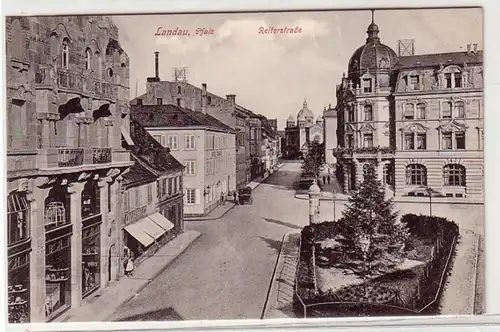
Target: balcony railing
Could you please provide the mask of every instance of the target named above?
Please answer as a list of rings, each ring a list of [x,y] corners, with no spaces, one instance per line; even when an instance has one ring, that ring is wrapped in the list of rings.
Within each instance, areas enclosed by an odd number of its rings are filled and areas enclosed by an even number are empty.
[[[335,156],[342,157],[351,157],[356,154],[358,155],[362,154],[369,155],[376,155],[379,153],[383,155],[390,155],[394,154],[394,149],[390,147],[367,147],[363,148],[337,148],[333,149],[333,153]]]
[[[58,167],[65,167],[78,166],[83,164],[84,158],[84,152],[83,148],[58,148]]]
[[[99,164],[110,163],[111,161],[111,148],[93,148],[92,153],[93,151],[93,164]]]
[[[146,216],[147,208],[146,204],[145,206],[140,207],[125,213],[124,224],[127,224],[135,221],[145,216]]]

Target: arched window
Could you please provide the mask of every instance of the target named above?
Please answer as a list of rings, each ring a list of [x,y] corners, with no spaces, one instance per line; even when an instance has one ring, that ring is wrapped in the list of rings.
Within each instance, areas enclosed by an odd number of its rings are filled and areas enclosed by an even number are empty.
[[[443,177],[445,186],[466,186],[466,171],[465,167],[459,164],[448,164],[443,167]]]
[[[420,164],[411,164],[407,166],[406,167],[406,184],[409,185],[426,185],[427,183],[427,171],[425,166]]]
[[[91,57],[91,52],[90,48],[87,48],[85,52],[85,68],[86,70],[90,70],[92,66],[91,65],[92,55]]]
[[[177,93],[180,94],[182,93],[181,86],[177,86]]]
[[[100,190],[97,184],[97,181],[91,180],[86,183],[82,192],[81,199],[81,215],[82,219],[84,219],[101,213],[100,208]]]
[[[53,229],[66,224],[70,221],[70,197],[67,191],[67,186],[55,185],[50,191],[48,196],[45,201],[45,214],[44,212],[45,226],[46,230]]]
[[[365,105],[364,108],[364,120],[367,121],[372,121],[373,118],[372,105]]]
[[[425,119],[426,117],[426,107],[424,103],[418,103],[416,109],[417,113],[416,117],[418,118],[416,119]]]
[[[68,38],[64,38],[63,40],[62,47],[62,67],[67,69],[68,68],[69,58],[69,40]]]
[[[15,192],[11,193],[7,198],[8,208],[8,245],[11,245],[26,239],[29,237],[28,225],[28,204],[25,193]]]
[[[455,102],[454,109],[455,112],[454,113],[455,118],[465,118],[465,107],[463,102],[459,101],[457,102]]]

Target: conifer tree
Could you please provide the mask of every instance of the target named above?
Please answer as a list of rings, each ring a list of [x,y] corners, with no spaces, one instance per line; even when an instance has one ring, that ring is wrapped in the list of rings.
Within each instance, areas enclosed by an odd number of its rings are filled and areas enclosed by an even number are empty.
[[[308,176],[315,177],[317,180],[321,172],[324,164],[324,152],[323,145],[314,140],[314,141],[309,142],[309,146],[308,151],[301,166],[301,171],[304,176]]]
[[[390,271],[403,259],[404,245],[408,236],[406,228],[397,221],[398,212],[394,212],[394,204],[392,199],[385,199],[385,193],[382,183],[377,179],[375,171],[375,164],[371,163],[367,167],[364,181],[360,184],[358,189],[354,191],[349,199],[349,203],[343,213],[343,218],[339,220],[339,235],[343,238],[341,247],[346,257],[344,265],[355,274],[363,278],[380,275]]]

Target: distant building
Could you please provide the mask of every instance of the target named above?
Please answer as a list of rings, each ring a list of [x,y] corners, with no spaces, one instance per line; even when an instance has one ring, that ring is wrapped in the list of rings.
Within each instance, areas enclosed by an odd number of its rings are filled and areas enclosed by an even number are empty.
[[[287,120],[285,131],[285,138],[284,157],[288,159],[295,159],[304,155],[309,150],[309,142],[314,140],[321,144],[324,142],[324,122],[322,116],[318,117],[315,122],[313,112],[308,108],[306,99],[304,100],[302,109],[298,112],[296,122],[292,114]]]
[[[236,178],[235,131],[209,115],[199,112],[188,110],[176,105],[131,105],[131,117],[142,125],[162,145],[170,148],[170,153],[185,166],[183,181],[184,181],[184,216],[204,216],[221,203],[221,194],[224,198],[236,189]]]
[[[109,17],[101,16],[47,17],[6,17],[6,60],[7,184],[8,317],[9,323],[36,323],[52,321],[69,309],[80,307],[83,300],[120,275],[121,217],[120,196],[123,174],[134,163],[130,158],[130,152],[120,147],[121,135],[128,135],[129,125],[128,99],[122,97],[129,95],[129,59],[119,42],[118,30]]]
[[[326,156],[330,162],[337,162],[339,179],[345,191],[353,190],[363,178],[365,166],[368,162],[378,162],[378,176],[385,186],[388,195],[405,196],[421,196],[436,195],[459,198],[483,199],[484,162],[483,157],[483,53],[474,46],[463,52],[416,55],[398,57],[392,49],[380,42],[378,26],[373,22],[368,26],[366,43],[354,52],[348,64],[348,74],[337,88],[337,104],[336,109],[325,112],[327,137],[326,151],[335,155]]]
[[[183,174],[184,166],[175,159],[169,152],[168,148],[162,147],[137,121],[131,120],[130,127],[130,140],[124,139],[122,145],[132,152],[132,156],[135,163],[124,176],[124,190],[122,202],[122,209],[124,213],[123,228],[124,246],[134,254],[136,264],[141,262],[151,256],[162,246],[183,232],[184,228],[183,217]]]

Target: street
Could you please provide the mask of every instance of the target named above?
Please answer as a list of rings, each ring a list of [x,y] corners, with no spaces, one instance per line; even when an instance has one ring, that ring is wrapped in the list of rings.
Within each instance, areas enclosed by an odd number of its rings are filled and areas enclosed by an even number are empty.
[[[186,222],[187,229],[199,231],[203,234],[199,240],[133,299],[118,309],[110,320],[189,320],[214,319],[259,319],[261,315],[282,238],[286,232],[299,230],[308,223],[308,201],[294,198],[293,184],[300,171],[300,163],[286,163],[282,168],[273,174],[253,191],[253,205],[236,206],[220,219],[215,220]],[[461,227],[482,234],[483,206],[475,206],[434,204],[433,215],[446,216],[457,221]],[[426,213],[428,205],[424,203],[397,203],[396,208],[402,213]],[[331,201],[321,201],[321,220],[333,220],[333,206]],[[345,201],[336,201],[336,218],[340,217]]]
[[[308,223],[308,201],[294,199],[293,183],[300,170],[300,163],[289,163],[273,174],[253,192],[253,205],[236,206],[219,220],[185,222],[188,230],[197,230],[203,234],[199,240],[133,299],[118,309],[110,320],[163,320],[238,319],[260,319],[277,256],[283,236],[286,232],[299,229]]]

